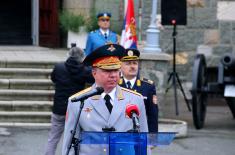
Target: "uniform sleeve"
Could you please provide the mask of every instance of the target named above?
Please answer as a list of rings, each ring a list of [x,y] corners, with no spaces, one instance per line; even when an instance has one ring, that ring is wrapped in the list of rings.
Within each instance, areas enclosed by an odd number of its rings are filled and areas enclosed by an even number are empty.
[[[149,132],[158,132],[158,106],[154,100],[155,100],[156,96],[156,89],[154,85],[151,85],[148,95],[148,100],[147,100],[149,104],[148,105],[149,107],[147,112],[148,114],[148,122]]]
[[[73,129],[76,122],[76,119],[78,114],[76,110],[77,108],[78,110],[78,108],[74,106],[79,105],[78,103],[73,103],[69,100],[68,106],[66,114],[65,126],[64,131],[64,135],[62,149],[62,155],[66,155],[66,153],[68,148],[68,144],[69,146],[71,136],[71,132]],[[80,131],[79,124],[76,130],[76,133],[75,137],[78,137]],[[73,146],[70,150],[70,151],[69,155],[73,155],[74,153],[74,149]]]
[[[89,34],[87,40],[86,45],[85,54],[86,56],[90,54],[92,51],[91,52],[92,48],[92,45],[91,34]]]
[[[146,113],[145,106],[142,96],[139,101],[140,101],[139,107],[140,113],[139,119],[140,125],[140,132],[148,132],[148,127]]]

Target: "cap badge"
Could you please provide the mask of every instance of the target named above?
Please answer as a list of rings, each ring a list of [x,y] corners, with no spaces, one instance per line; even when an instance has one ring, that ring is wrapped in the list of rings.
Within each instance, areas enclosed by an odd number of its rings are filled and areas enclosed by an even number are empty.
[[[133,51],[131,50],[129,50],[127,54],[129,55],[127,56],[133,56]]]
[[[111,45],[110,46],[107,50],[111,51],[112,52],[116,49],[113,47],[115,46]]]

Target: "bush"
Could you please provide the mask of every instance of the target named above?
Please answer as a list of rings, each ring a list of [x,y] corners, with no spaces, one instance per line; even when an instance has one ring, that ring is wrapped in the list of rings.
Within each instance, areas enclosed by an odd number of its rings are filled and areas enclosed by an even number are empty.
[[[97,25],[98,20],[96,16],[95,11],[92,11],[90,16],[86,21],[86,30],[89,32],[95,30],[99,28],[98,23]]]
[[[74,32],[79,32],[79,29],[80,27],[85,25],[85,20],[84,16],[80,15],[81,14],[77,15],[76,15],[72,13],[67,11],[64,11],[60,13],[59,16],[60,25],[63,30],[68,31],[70,30]]]

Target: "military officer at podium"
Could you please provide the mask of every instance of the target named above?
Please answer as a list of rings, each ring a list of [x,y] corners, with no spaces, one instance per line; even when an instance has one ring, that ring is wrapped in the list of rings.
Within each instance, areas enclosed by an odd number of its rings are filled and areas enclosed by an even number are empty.
[[[120,58],[122,57],[125,50],[122,46],[115,44],[108,44],[98,48],[87,56],[83,62],[85,65],[92,66],[92,74],[95,80],[95,84],[91,87],[79,92],[74,95],[70,97],[67,110],[65,126],[63,146],[62,154],[65,155],[73,127],[77,118],[80,106],[80,102],[71,102],[71,98],[78,97],[83,94],[92,90],[96,87],[104,87],[104,92],[100,95],[96,95],[89,98],[84,101],[84,107],[82,110],[78,125],[76,131],[75,137],[79,137],[79,133],[82,131],[98,131],[102,132],[110,129],[117,132],[126,132],[133,129],[133,124],[132,119],[128,118],[125,112],[127,104],[135,104],[138,108],[140,112],[139,119],[140,128],[140,132],[148,132],[147,120],[145,111],[145,107],[142,95],[134,91],[118,86],[118,82],[120,78],[120,71],[121,63]],[[102,155],[107,153],[107,146],[97,145],[80,145],[79,155]],[[131,155],[134,154],[127,151],[129,150],[121,150],[120,155],[127,153]],[[72,147],[69,153],[74,154],[74,150]]]
[[[148,126],[149,132],[158,132],[158,107],[157,102],[156,89],[153,81],[149,80],[145,78],[140,78],[138,74],[139,60],[140,52],[136,49],[126,49],[125,54],[125,56],[120,60],[122,60],[122,64],[121,69],[122,77],[120,78],[119,85],[126,88],[133,90],[143,95],[146,111],[147,118],[148,122]]]
[[[86,44],[85,54],[88,55],[97,48],[103,45],[113,43],[118,43],[118,35],[114,32],[110,30],[110,22],[111,14],[106,12],[102,12],[104,13],[100,13],[97,15],[98,21],[98,23],[99,29],[91,32],[89,33]]]

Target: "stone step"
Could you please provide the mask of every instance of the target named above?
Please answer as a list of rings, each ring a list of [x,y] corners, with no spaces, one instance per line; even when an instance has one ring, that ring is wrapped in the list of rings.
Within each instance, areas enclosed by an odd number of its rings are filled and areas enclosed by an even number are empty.
[[[0,88],[3,89],[19,89],[42,90],[53,90],[54,88],[53,83],[48,79],[0,79]]]
[[[31,68],[0,68],[0,78],[5,79],[35,79],[35,78],[38,79],[49,79],[50,77],[50,75],[52,71],[52,69],[47,69]]]
[[[0,67],[3,68],[51,68],[55,65],[53,64],[64,61],[66,59],[68,50],[66,49],[55,49],[42,47],[36,46],[16,46],[13,45],[9,46],[0,46],[0,56],[1,54],[0,61]]]
[[[18,123],[48,123],[50,122],[51,112],[45,112],[39,111],[35,112],[23,111],[18,112],[0,111],[0,121],[1,123],[5,122]]]
[[[52,107],[53,103],[52,101],[30,101],[26,100],[28,101],[0,101],[0,111],[45,111],[50,112]]]
[[[53,100],[54,90],[30,90],[12,89],[0,89],[0,99],[1,101],[5,101],[24,100],[41,101],[51,101]]]
[[[23,61],[20,60],[16,61],[12,61],[4,62],[0,62],[0,67],[5,68],[31,68],[52,69],[56,63],[61,62],[59,61]]]
[[[46,129],[47,128],[49,129],[51,127],[51,123],[28,123],[12,122],[0,122],[0,127],[24,127],[35,128],[39,129],[40,128]],[[7,131],[5,134],[8,135]]]

